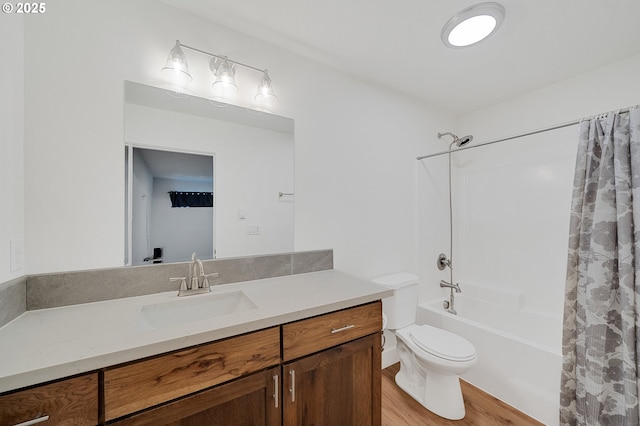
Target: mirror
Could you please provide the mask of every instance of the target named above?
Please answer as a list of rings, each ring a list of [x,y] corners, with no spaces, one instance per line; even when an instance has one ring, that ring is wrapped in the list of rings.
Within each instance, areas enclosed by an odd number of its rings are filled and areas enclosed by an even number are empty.
[[[124,127],[126,171],[126,213],[125,250],[129,265],[190,260],[191,252],[196,251],[201,259],[234,257],[289,252],[293,252],[294,150],[293,120],[283,117],[187,95],[179,94],[163,89],[125,81]],[[170,192],[202,193],[211,195],[212,204],[204,207],[173,207],[171,198],[179,196]]]

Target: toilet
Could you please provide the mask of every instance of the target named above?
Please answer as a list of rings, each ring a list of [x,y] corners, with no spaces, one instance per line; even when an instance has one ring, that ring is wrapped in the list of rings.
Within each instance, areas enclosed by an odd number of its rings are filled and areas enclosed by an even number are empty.
[[[398,386],[429,410],[445,419],[458,420],[465,417],[464,403],[459,380],[459,376],[477,363],[477,356],[475,348],[471,342],[455,334],[432,326],[415,324],[418,295],[419,278],[415,274],[405,273],[398,273],[374,279],[373,282],[394,290],[394,296],[383,299],[383,312],[386,319],[386,329],[394,331],[397,339],[397,350],[400,361],[400,370],[394,379]]]

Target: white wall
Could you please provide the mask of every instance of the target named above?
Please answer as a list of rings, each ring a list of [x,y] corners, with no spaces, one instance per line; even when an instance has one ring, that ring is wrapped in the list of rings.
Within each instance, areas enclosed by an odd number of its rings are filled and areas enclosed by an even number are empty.
[[[404,269],[433,274],[435,283],[441,276],[432,272],[436,254],[447,247],[446,214],[442,202],[445,175],[437,171],[438,196],[422,198],[423,188],[414,180],[421,166],[414,157],[446,148],[447,144],[436,139],[437,132],[473,133],[480,141],[635,103],[633,81],[640,60],[636,57],[461,118],[456,127],[451,118],[412,100],[378,88],[268,44],[153,1],[76,2],[65,0],[36,20],[25,20],[25,240],[29,273],[117,266],[123,264],[124,195],[123,126],[123,79],[158,85],[163,83],[159,72],[175,39],[249,63],[269,67],[279,99],[275,113],[295,118],[296,159],[295,250],[334,248],[336,268],[368,278]],[[195,63],[191,69],[199,85],[194,90],[205,90],[207,84]],[[81,197],[79,202],[69,203],[62,192]],[[623,89],[625,80],[633,87]],[[425,249],[428,240],[435,243]]]
[[[543,311],[557,317],[562,314],[570,206],[578,133],[578,125],[453,154],[454,232],[454,252],[455,278],[462,286],[474,284],[522,294],[524,307]],[[640,54],[626,59],[459,118],[455,132],[460,135],[473,134],[475,144],[571,121],[640,103]],[[444,226],[448,223],[447,210],[446,179],[440,180],[440,176],[446,176],[446,155],[438,158],[423,160],[425,170],[418,170],[418,184],[430,194],[421,203],[420,228],[430,229],[433,217]],[[428,243],[425,234],[421,234],[418,255],[428,257],[428,267],[438,247],[448,254],[448,235],[442,234]],[[442,275],[424,270],[427,283],[422,298],[431,298],[444,294],[436,286]],[[437,200],[434,207],[430,200]]]
[[[23,188],[24,182],[23,149],[23,21],[22,15],[8,14],[1,14],[0,19],[0,40],[4,41],[0,46],[0,55],[3,59],[0,63],[0,136],[0,179],[2,194],[2,203],[0,203],[0,277],[0,283],[22,276],[25,272],[24,268],[12,271],[10,265],[10,254],[11,240],[24,245],[24,201]]]
[[[123,264],[124,195],[123,144],[123,79],[154,85],[162,83],[160,71],[175,40],[269,69],[279,101],[274,113],[295,118],[295,196],[295,250],[334,248],[336,268],[367,278],[400,270],[414,270],[415,215],[413,181],[416,156],[431,149],[425,141],[449,126],[451,119],[408,98],[365,83],[284,50],[156,2],[118,0],[106,2],[60,0],[39,19],[25,20],[25,215],[29,273],[118,266]],[[193,64],[192,73],[203,91],[210,83],[207,73]],[[81,196],[80,202],[71,203],[55,195],[62,191]],[[102,247],[100,257],[95,255],[97,247]]]
[[[149,257],[153,255],[153,247],[163,247],[163,261],[168,262],[182,262],[191,260],[191,254],[195,251],[200,259],[213,259],[213,238],[214,208],[172,208],[168,192],[173,191],[206,192],[213,192],[212,182],[195,181],[159,178],[154,178],[153,197],[151,212],[151,232]]]

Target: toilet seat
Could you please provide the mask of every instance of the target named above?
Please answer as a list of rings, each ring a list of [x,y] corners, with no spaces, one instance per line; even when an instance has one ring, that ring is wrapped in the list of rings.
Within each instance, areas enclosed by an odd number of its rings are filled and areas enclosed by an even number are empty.
[[[448,331],[425,325],[413,327],[409,334],[412,341],[417,346],[424,351],[436,357],[448,360],[461,362],[468,361],[476,357],[476,353],[474,345],[464,338]]]

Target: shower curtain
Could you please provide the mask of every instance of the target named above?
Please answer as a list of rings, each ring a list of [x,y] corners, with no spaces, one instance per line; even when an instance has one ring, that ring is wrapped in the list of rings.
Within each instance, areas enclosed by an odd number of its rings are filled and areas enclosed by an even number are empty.
[[[563,367],[561,375],[560,420],[561,425],[607,425],[634,426],[639,424],[640,319],[640,109],[637,105],[626,113],[612,113],[581,122],[571,213],[563,338]]]

